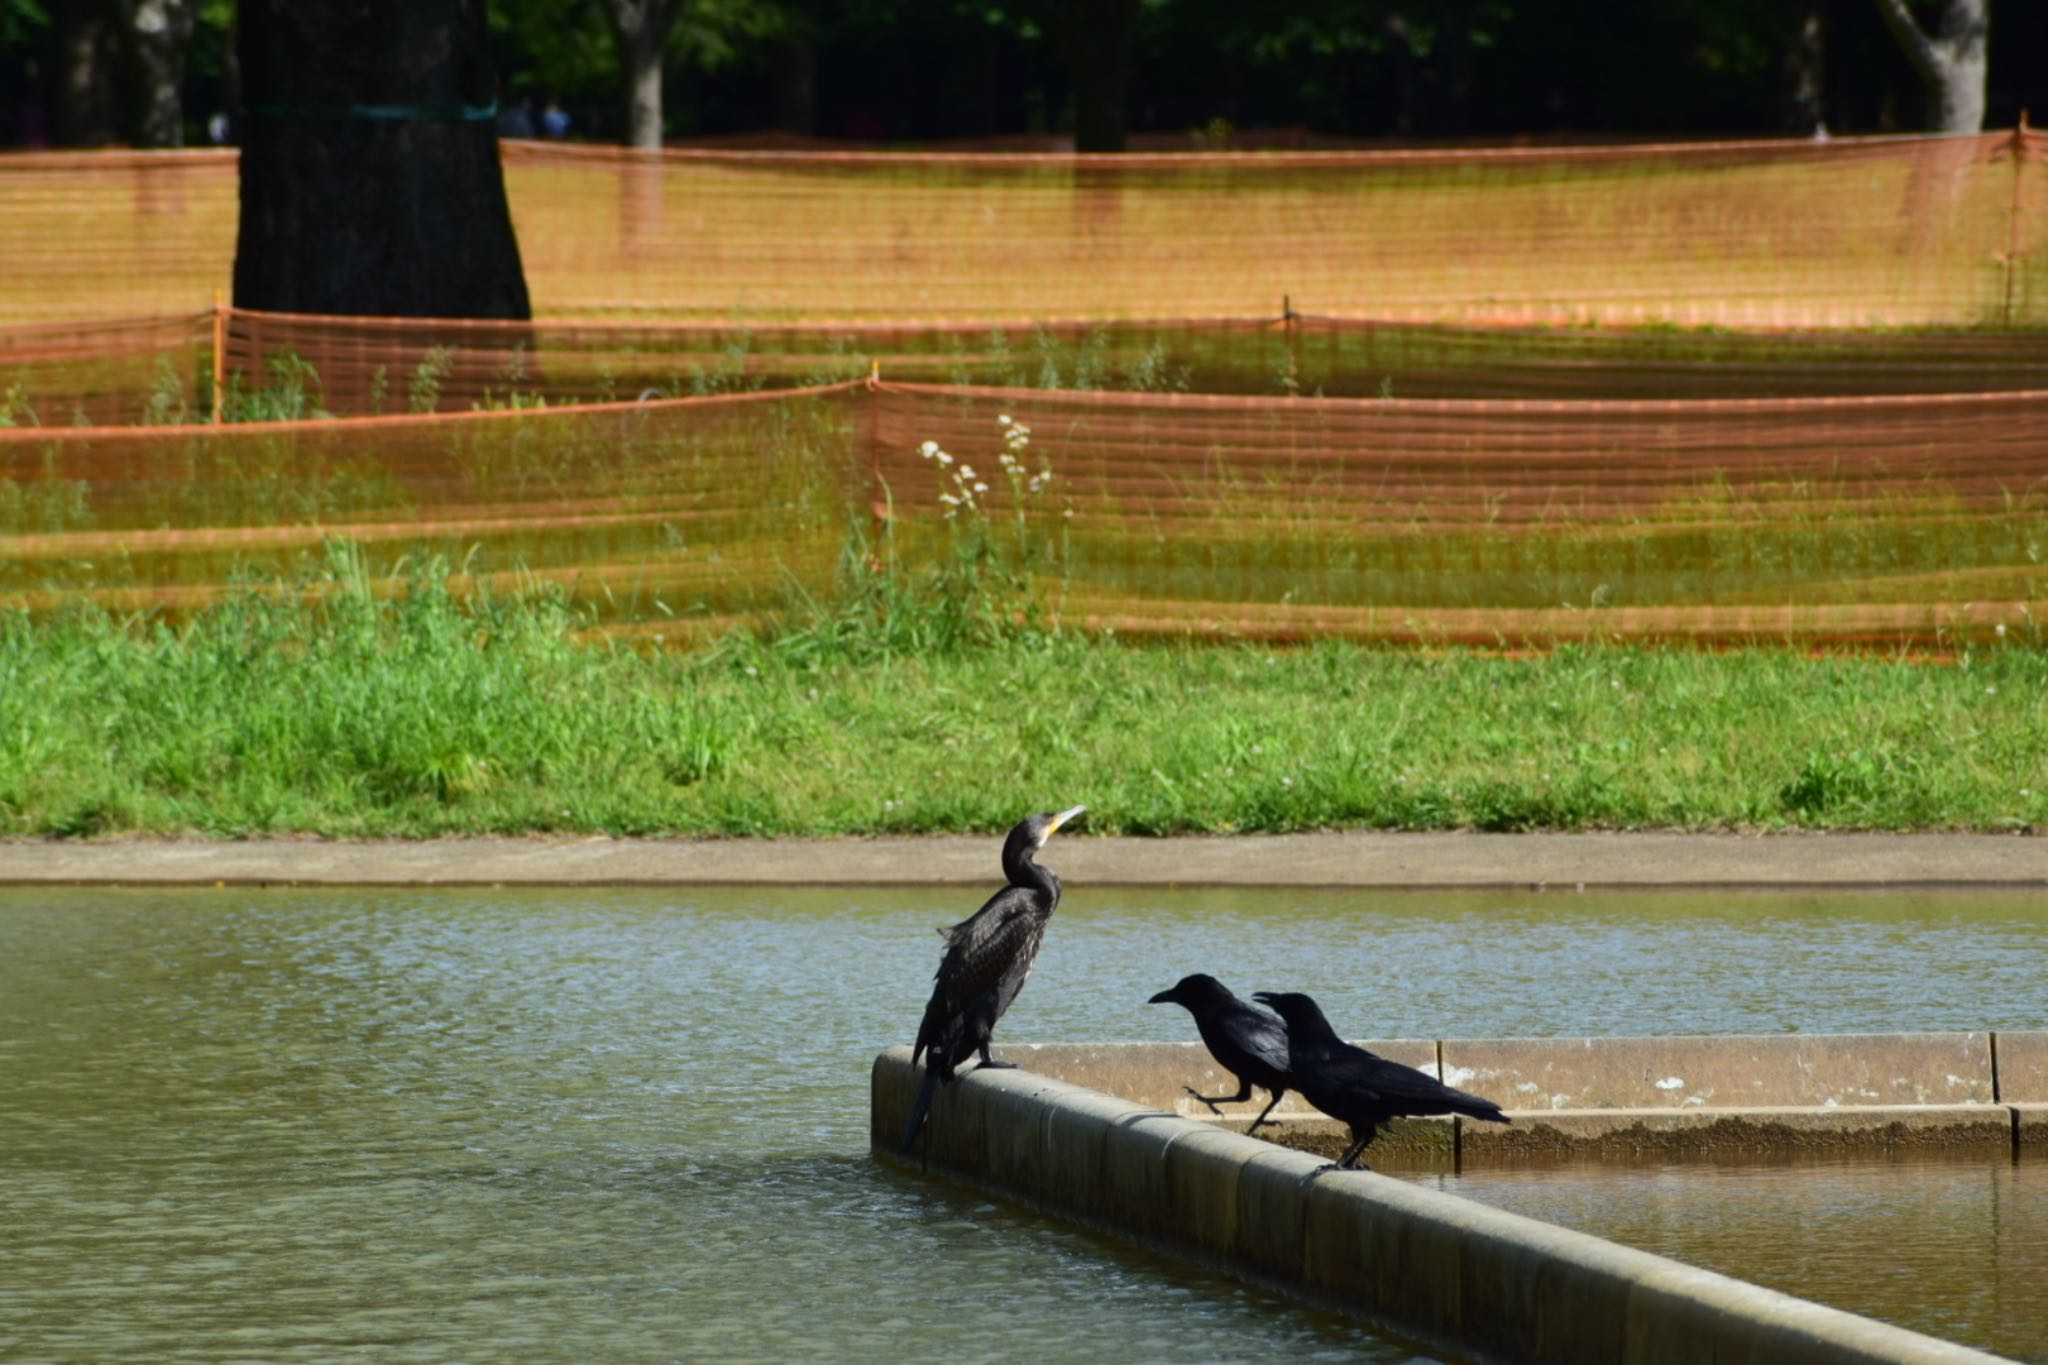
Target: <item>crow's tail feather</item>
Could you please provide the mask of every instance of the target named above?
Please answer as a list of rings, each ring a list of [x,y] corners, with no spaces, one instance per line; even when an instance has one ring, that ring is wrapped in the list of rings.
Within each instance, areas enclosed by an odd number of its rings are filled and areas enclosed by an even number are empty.
[[[1503,1113],[1499,1105],[1491,1101],[1460,1091],[1452,1090],[1455,1099],[1452,1106],[1452,1112],[1475,1119],[1509,1124],[1513,1121]]]

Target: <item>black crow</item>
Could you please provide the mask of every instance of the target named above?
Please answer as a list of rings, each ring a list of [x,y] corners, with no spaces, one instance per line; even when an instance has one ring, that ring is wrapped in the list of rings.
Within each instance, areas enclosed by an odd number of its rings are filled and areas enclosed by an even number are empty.
[[[1354,1142],[1336,1165],[1348,1169],[1376,1134],[1377,1127],[1391,1118],[1454,1114],[1495,1122],[1511,1123],[1496,1103],[1440,1083],[1416,1068],[1391,1061],[1340,1040],[1313,999],[1305,994],[1257,992],[1253,998],[1273,1009],[1286,1023],[1289,1045],[1289,1071],[1297,1091],[1317,1109],[1351,1126]]]
[[[1256,1084],[1272,1093],[1270,1102],[1245,1131],[1249,1134],[1262,1124],[1292,1084],[1288,1073],[1289,1058],[1287,1030],[1280,1020],[1238,998],[1213,977],[1200,973],[1184,976],[1171,988],[1151,996],[1148,1003],[1178,1003],[1189,1011],[1207,1048],[1218,1064],[1235,1076],[1240,1084],[1236,1095],[1205,1096],[1189,1085],[1186,1092],[1220,1115],[1219,1102],[1245,1102]]]

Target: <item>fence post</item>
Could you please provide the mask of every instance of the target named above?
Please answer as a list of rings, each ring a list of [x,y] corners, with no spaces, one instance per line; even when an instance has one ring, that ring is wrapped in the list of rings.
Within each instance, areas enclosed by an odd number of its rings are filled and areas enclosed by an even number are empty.
[[[873,539],[870,549],[871,567],[878,570],[882,567],[892,529],[892,508],[881,470],[880,403],[881,399],[880,363],[878,357],[871,357],[870,372],[866,382],[867,396],[864,431],[869,479],[869,507]]]
[[[1288,363],[1286,385],[1289,398],[1298,396],[1300,388],[1300,339],[1299,316],[1291,307],[1291,295],[1283,294],[1283,327],[1286,340]]]
[[[2022,186],[2027,147],[2028,119],[2027,111],[2022,108],[2013,132],[2014,171],[2012,200],[2009,216],[2009,239],[2005,262],[2004,325],[2009,329],[2015,325],[2016,282],[2020,252],[2024,238]]]
[[[212,405],[211,422],[216,425],[221,424],[224,416],[224,382],[226,307],[221,289],[216,288],[214,302],[212,324]]]

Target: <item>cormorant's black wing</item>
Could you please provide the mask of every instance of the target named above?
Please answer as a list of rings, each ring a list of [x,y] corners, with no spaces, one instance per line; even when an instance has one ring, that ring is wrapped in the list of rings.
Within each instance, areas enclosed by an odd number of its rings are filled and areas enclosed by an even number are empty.
[[[1041,916],[1032,889],[1010,885],[997,892],[976,914],[944,934],[948,945],[935,976],[934,988],[919,1030],[915,1051],[920,1054],[936,1037],[945,1024],[986,993],[996,989],[1011,966],[1028,947],[1041,927]]]

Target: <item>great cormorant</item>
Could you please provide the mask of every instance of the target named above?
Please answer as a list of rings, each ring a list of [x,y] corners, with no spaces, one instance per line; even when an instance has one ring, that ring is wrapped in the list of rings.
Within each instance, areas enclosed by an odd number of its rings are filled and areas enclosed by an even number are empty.
[[[947,944],[914,1044],[913,1063],[923,1057],[927,1070],[901,1145],[906,1153],[922,1127],[937,1085],[953,1080],[956,1069],[977,1052],[983,1067],[1009,1066],[992,1060],[989,1043],[994,1028],[1025,984],[1062,891],[1058,876],[1033,860],[1052,834],[1086,810],[1078,805],[1060,812],[1031,815],[1010,830],[1002,851],[1002,866],[1008,882],[969,919],[939,931]]]
[[[1185,976],[1171,988],[1151,996],[1148,1003],[1177,1003],[1188,1009],[1207,1048],[1218,1064],[1238,1078],[1239,1086],[1236,1095],[1207,1096],[1186,1085],[1186,1092],[1220,1115],[1219,1103],[1247,1101],[1255,1084],[1270,1091],[1271,1101],[1245,1131],[1255,1133],[1290,1087],[1288,1037],[1282,1021],[1240,999],[1210,975],[1197,973]]]
[[[1374,1137],[1378,1126],[1391,1118],[1452,1114],[1501,1123],[1512,1123],[1494,1102],[1442,1084],[1418,1069],[1385,1059],[1340,1040],[1314,1000],[1305,994],[1256,992],[1253,998],[1275,1010],[1286,1023],[1289,1042],[1289,1070],[1298,1093],[1320,1111],[1351,1126],[1354,1142],[1336,1165],[1348,1169]]]

